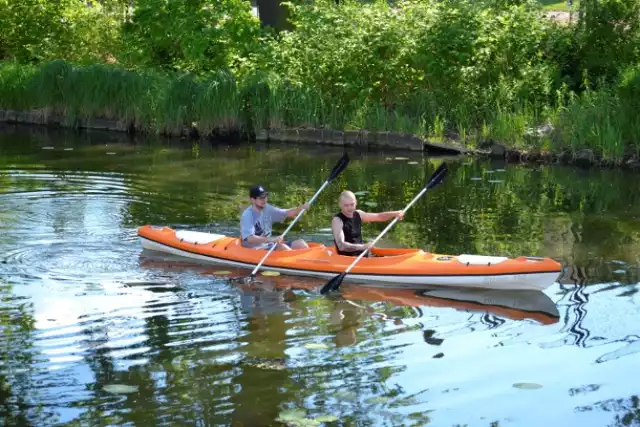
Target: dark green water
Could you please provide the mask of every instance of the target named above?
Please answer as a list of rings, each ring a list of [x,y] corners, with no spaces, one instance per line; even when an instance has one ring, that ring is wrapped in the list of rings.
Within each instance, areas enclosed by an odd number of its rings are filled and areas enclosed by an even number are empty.
[[[306,201],[319,188],[341,151],[333,148],[253,145],[221,146],[143,139],[131,141],[112,135],[77,136],[34,128],[0,128],[0,416],[2,425],[235,425],[434,425],[441,426],[640,425],[636,372],[640,359],[640,300],[637,293],[640,252],[640,188],[637,174],[558,167],[520,166],[449,158],[450,173],[445,183],[421,199],[383,241],[386,246],[410,246],[446,253],[553,256],[566,270],[544,294],[457,293],[455,299],[344,286],[340,296],[326,298],[317,294],[322,282],[280,276],[253,287],[241,286],[215,274],[224,268],[192,264],[141,251],[135,229],[146,223],[222,233],[237,233],[240,210],[246,205],[246,187],[257,182],[269,187],[273,204],[286,207]],[[440,162],[417,154],[352,152],[348,170],[327,189],[291,233],[313,240],[329,241],[330,216],[337,210],[337,196],[344,188],[368,192],[359,197],[361,208],[375,210],[402,209]],[[367,237],[372,239],[385,223],[366,228]]]

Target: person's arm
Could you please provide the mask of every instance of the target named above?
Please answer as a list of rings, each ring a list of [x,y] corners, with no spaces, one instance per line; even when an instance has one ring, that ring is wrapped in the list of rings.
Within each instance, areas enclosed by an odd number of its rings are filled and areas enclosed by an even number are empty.
[[[357,244],[346,242],[344,238],[343,223],[341,219],[335,216],[332,221],[332,231],[336,245],[341,251],[346,251],[350,252],[363,250],[371,246],[370,244]]]
[[[286,210],[286,218],[292,218],[299,214],[299,212],[303,209],[308,210],[310,206],[306,203],[302,205],[297,207],[291,208]]]
[[[253,244],[260,244],[270,242],[281,242],[283,237],[279,236],[273,237],[261,236],[257,236],[252,234],[245,239],[248,243]]]
[[[358,211],[363,222],[381,222],[390,220],[397,217],[402,221],[404,215],[402,210],[394,211],[390,211],[378,213],[369,213],[359,210]]]

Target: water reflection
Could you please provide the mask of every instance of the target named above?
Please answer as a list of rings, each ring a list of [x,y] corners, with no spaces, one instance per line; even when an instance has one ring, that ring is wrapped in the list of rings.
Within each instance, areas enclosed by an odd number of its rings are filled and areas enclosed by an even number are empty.
[[[0,414],[7,425],[274,425],[304,419],[309,423],[338,419],[341,425],[403,425],[411,422],[438,425],[532,425],[566,423],[597,425],[638,423],[638,397],[632,374],[638,361],[638,268],[640,191],[631,175],[615,171],[577,171],[564,167],[522,166],[484,162],[450,163],[450,178],[439,192],[430,193],[388,237],[386,246],[412,246],[439,252],[550,256],[563,262],[564,276],[544,293],[518,293],[430,288],[422,291],[375,288],[345,284],[338,295],[327,298],[317,294],[323,280],[259,276],[262,282],[249,286],[231,279],[247,275],[249,271],[193,264],[140,251],[134,230],[144,222],[208,232],[236,233],[241,206],[246,204],[246,188],[258,176],[272,188],[275,204],[288,205],[304,201],[321,185],[340,150],[326,147],[310,149],[278,145],[201,146],[195,151],[179,142],[141,139],[131,142],[97,134],[54,134],[39,128],[36,135],[22,133],[4,134],[0,148]],[[339,181],[331,185],[292,232],[315,240],[330,239],[327,221],[336,210],[337,195],[344,188],[363,191],[362,204],[376,210],[398,209],[412,198],[432,166],[427,156],[353,152],[351,164]],[[369,238],[385,224],[368,227]]]
[[[588,412],[596,410],[610,412],[616,412],[613,423],[607,424],[612,427],[635,426],[640,425],[640,399],[637,394],[625,399],[609,399],[605,401],[597,402],[591,405],[577,407],[575,411]]]
[[[543,324],[551,324],[559,321],[559,313],[555,304],[545,293],[538,291],[515,291],[485,290],[431,286],[418,290],[393,288],[393,283],[383,284],[375,287],[347,284],[342,287],[339,299],[379,302],[386,302],[401,309],[401,317],[395,319],[396,324],[403,317],[413,318],[424,316],[421,308],[426,306],[451,308],[468,312],[489,312],[515,320],[532,319]],[[307,291],[302,294],[318,296],[318,290],[327,282],[321,279],[289,276],[260,276],[256,282],[245,283],[242,279],[248,276],[248,270],[224,267],[225,269],[190,262],[167,254],[150,251],[143,251],[141,257],[141,266],[168,271],[198,271],[200,275],[206,275],[227,277],[235,288],[241,290],[242,308],[250,315],[265,315],[272,312],[284,311],[291,308],[290,304],[296,301],[297,295],[296,291]],[[360,307],[371,315],[390,320],[387,315],[351,302],[351,306]],[[487,317],[483,317],[489,326],[493,324]]]
[[[12,291],[13,285],[3,280],[0,285],[0,415],[7,425],[29,425],[31,420],[43,419],[43,407],[37,400],[37,389],[32,379],[35,364],[34,355],[32,351],[33,341],[32,333],[34,329],[33,308],[27,299],[13,295]]]

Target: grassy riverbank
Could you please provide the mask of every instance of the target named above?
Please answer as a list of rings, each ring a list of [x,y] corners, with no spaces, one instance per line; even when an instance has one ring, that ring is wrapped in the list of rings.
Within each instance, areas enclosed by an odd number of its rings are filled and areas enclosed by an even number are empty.
[[[406,132],[437,142],[454,140],[470,148],[498,142],[513,150],[529,152],[577,153],[585,148],[598,158],[617,165],[640,153],[640,125],[637,114],[640,85],[640,61],[636,47],[640,37],[637,5],[629,0],[605,0],[576,25],[559,25],[544,17],[544,8],[532,3],[515,4],[498,1],[397,2],[393,8],[382,2],[367,4],[317,1],[312,4],[292,4],[289,16],[295,30],[277,35],[261,28],[245,2],[233,0],[216,9],[203,0],[196,6],[168,0],[169,8],[157,8],[159,0],[137,0],[134,12],[117,2],[76,10],[75,4],[62,2],[73,13],[66,17],[105,29],[101,44],[87,42],[95,36],[88,28],[52,30],[47,44],[33,40],[29,52],[19,48],[11,32],[0,37],[5,60],[0,67],[0,109],[36,110],[62,115],[69,126],[89,118],[119,120],[122,128],[176,135],[256,134],[265,129],[276,130],[293,128]],[[60,43],[68,39],[82,47],[65,54]]]
[[[239,83],[231,73],[222,72],[205,77],[155,71],[137,72],[103,64],[76,66],[59,60],[37,66],[30,66],[7,63],[0,65],[0,108],[27,111],[38,110],[44,115],[60,115],[71,127],[95,119],[108,119],[120,122],[122,129],[171,135],[187,135],[203,137],[236,134],[252,137],[261,129],[309,128],[388,130],[415,134],[436,141],[445,141],[450,138],[471,147],[478,147],[489,141],[499,142],[514,150],[530,152],[575,152],[587,148],[607,161],[618,162],[637,155],[640,148],[640,124],[637,119],[637,99],[628,88],[640,74],[633,71],[616,87],[585,91],[579,95],[569,92],[559,98],[556,104],[537,111],[533,106],[507,109],[497,108],[494,116],[479,129],[462,129],[462,133],[453,133],[439,116],[427,123],[424,114],[411,114],[411,108],[421,112],[420,106],[409,104],[391,113],[382,106],[365,102],[342,109],[308,88],[290,87],[281,81],[257,76]]]

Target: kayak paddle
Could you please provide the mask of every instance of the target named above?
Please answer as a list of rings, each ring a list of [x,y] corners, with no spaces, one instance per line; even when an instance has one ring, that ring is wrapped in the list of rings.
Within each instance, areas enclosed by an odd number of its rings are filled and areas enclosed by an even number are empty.
[[[442,163],[436,170],[422,190],[414,198],[402,211],[404,213],[428,190],[443,182],[443,180],[448,171],[446,164]],[[320,292],[322,294],[332,291],[337,290],[345,277],[355,265],[369,250],[368,248],[362,252],[344,272],[334,277],[324,285]],[[377,242],[398,220],[396,216],[373,242],[373,247]]]
[[[345,152],[341,158],[338,161],[323,184],[309,201],[308,204],[311,205],[326,186],[332,181],[345,169],[349,162],[348,154]],[[275,248],[278,245],[274,244],[260,262],[254,269],[250,275],[251,279],[255,278],[257,272],[266,259]],[[281,235],[283,238],[305,211],[304,207]]]

